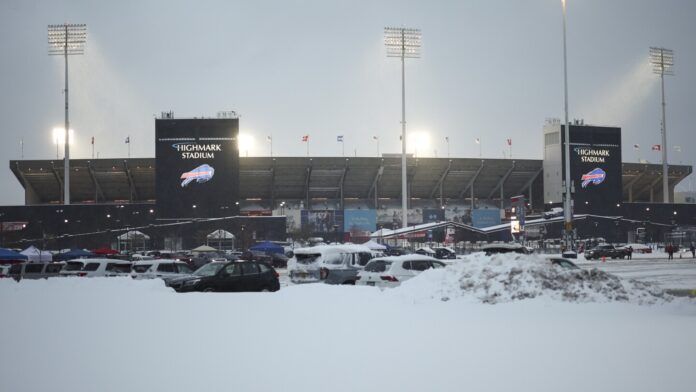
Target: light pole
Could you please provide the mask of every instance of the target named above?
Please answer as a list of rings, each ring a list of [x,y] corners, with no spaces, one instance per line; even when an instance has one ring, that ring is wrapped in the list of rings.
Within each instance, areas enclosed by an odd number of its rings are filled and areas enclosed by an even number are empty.
[[[64,204],[70,204],[70,184],[69,161],[70,157],[69,152],[69,129],[68,90],[68,55],[84,55],[84,45],[86,41],[86,24],[63,24],[61,25],[48,25],[48,33],[49,55],[63,55],[65,62],[65,87],[64,91],[65,99],[65,145],[64,168]]]
[[[572,231],[572,199],[571,188],[572,180],[570,176],[570,139],[568,107],[568,94],[567,71],[566,29],[566,0],[562,0],[563,20],[563,53],[564,75],[564,107],[565,115],[564,136],[565,140],[564,147],[564,163],[565,167],[564,196],[564,224],[566,240],[566,249],[570,250],[570,239]]]
[[[387,50],[387,57],[397,57],[401,59],[402,71],[402,133],[401,137],[402,145],[402,157],[401,161],[402,171],[402,227],[407,227],[407,173],[406,150],[406,128],[405,105],[405,58],[419,58],[421,45],[421,33],[420,29],[389,27],[385,27],[384,34],[385,45]]]
[[[666,121],[666,105],[665,100],[664,75],[673,75],[673,65],[674,59],[672,50],[663,48],[650,47],[650,61],[653,66],[653,72],[660,75],[661,79],[662,113],[662,127],[661,131],[662,141],[661,149],[662,153],[663,185],[663,203],[669,203],[668,174],[667,152]]]

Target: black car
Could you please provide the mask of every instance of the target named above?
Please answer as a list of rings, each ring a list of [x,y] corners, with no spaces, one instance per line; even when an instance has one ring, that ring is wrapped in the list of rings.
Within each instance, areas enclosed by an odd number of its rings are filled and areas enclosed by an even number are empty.
[[[560,267],[560,268],[573,270],[574,269],[580,269],[580,267],[579,267],[571,261],[564,258],[553,257],[548,259],[554,267],[555,266]]]
[[[585,251],[584,255],[586,259],[599,259],[603,257],[607,258],[611,257],[613,259],[619,258],[623,259],[628,257],[628,249],[616,248],[612,245],[608,244],[603,244],[595,247],[591,249]]]
[[[178,292],[202,291],[207,292],[239,292],[278,291],[280,286],[277,273],[268,263],[257,261],[248,261],[240,262],[234,261],[232,262],[212,262],[201,267],[189,276],[168,280],[166,284]]]

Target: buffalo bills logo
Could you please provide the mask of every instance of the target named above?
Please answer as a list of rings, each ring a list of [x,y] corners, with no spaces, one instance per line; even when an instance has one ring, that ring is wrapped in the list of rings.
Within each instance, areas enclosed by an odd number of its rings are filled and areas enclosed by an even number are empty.
[[[605,180],[606,176],[605,171],[600,168],[596,168],[586,174],[582,175],[581,179],[582,181],[581,185],[583,189],[590,183],[597,185],[601,184]]]
[[[183,173],[180,178],[183,180],[181,184],[182,187],[186,187],[190,183],[194,181],[198,183],[203,183],[208,181],[213,178],[214,172],[214,168],[206,164],[204,164],[188,172]]]

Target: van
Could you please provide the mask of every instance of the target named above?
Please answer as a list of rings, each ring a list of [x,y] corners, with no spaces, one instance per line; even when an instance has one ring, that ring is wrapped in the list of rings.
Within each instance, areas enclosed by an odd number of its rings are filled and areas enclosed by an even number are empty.
[[[98,277],[130,276],[131,268],[131,262],[116,259],[100,258],[86,258],[82,259],[72,260],[68,261],[66,267],[60,272],[60,276]]]
[[[18,281],[22,279],[39,279],[59,276],[60,271],[64,267],[65,263],[23,263],[19,264],[15,264],[10,267],[8,273],[9,276]]]
[[[309,283],[322,282],[330,284],[355,284],[358,273],[372,258],[382,256],[382,252],[374,251],[365,246],[348,244],[346,245],[323,245],[312,247],[295,249],[293,257],[288,262],[288,269],[291,282],[296,283]]]

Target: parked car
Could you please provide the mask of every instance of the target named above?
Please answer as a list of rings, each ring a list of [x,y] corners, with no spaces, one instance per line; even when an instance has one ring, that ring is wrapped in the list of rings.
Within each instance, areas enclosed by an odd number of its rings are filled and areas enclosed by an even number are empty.
[[[178,292],[200,291],[207,292],[237,292],[276,291],[280,289],[279,275],[268,263],[256,261],[248,261],[240,262],[235,261],[231,262],[221,263],[214,262],[204,265],[189,276],[170,279],[165,284]]]
[[[131,277],[135,279],[146,279],[161,278],[165,280],[177,277],[192,275],[193,271],[185,262],[169,259],[159,259],[155,260],[146,260],[135,262],[132,266]]]
[[[330,284],[355,284],[359,271],[373,258],[382,254],[371,250],[367,247],[362,245],[320,245],[315,247],[295,249],[293,258],[288,261],[288,269],[291,281],[295,283],[309,283],[322,282]]]
[[[489,255],[501,253],[513,253],[528,254],[530,253],[528,248],[520,244],[516,243],[501,243],[497,244],[488,244],[481,247],[481,251],[485,252],[486,255]]]
[[[371,260],[358,275],[357,285],[375,286],[383,288],[394,287],[400,285],[404,281],[412,278],[424,271],[433,268],[444,268],[445,264],[441,261],[429,256],[414,254],[410,255],[381,257]]]
[[[550,257],[546,259],[554,266],[556,266],[565,269],[581,269],[576,264],[569,260],[565,258],[554,257]]]
[[[390,247],[385,251],[385,255],[390,256],[398,256],[410,254],[413,253],[409,250],[404,248],[398,247]]]
[[[131,262],[116,259],[102,258],[89,258],[85,259],[69,260],[66,265],[60,273],[61,276],[98,277],[130,276],[131,268]]]
[[[9,276],[18,281],[22,279],[39,279],[59,276],[60,271],[64,267],[65,263],[22,263],[18,264],[15,264],[10,267],[8,271]]]
[[[617,248],[612,245],[608,244],[602,244],[590,249],[585,251],[584,255],[586,259],[599,259],[603,257],[615,259],[620,258],[622,259],[627,257],[629,252],[628,249],[621,248]]]

